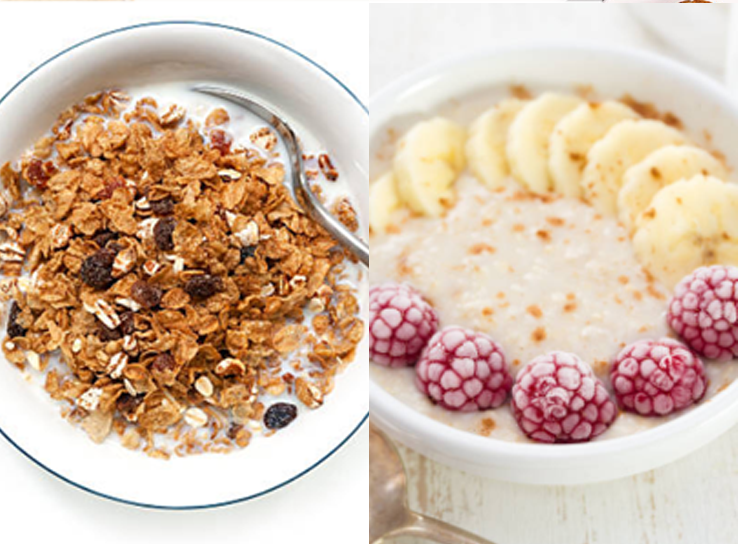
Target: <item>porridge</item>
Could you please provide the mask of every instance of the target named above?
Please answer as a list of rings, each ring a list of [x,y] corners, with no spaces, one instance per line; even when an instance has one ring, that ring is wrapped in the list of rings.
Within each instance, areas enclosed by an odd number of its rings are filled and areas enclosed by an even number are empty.
[[[301,211],[284,183],[283,147],[273,131],[241,109],[190,93],[184,86],[168,85],[151,88],[101,92],[62,113],[51,132],[15,163],[2,166],[3,196],[0,294],[8,302],[7,335],[2,344],[4,356],[31,380],[40,378],[51,398],[62,403],[63,417],[82,427],[96,443],[116,437],[123,446],[158,458],[206,452],[226,452],[247,446],[256,434],[269,435],[291,424],[303,411],[319,408],[333,388],[337,374],[351,362],[364,330],[358,314],[361,270],[327,233]],[[314,188],[348,227],[359,228],[348,192],[327,154],[305,157]]]
[[[696,282],[712,279],[701,276],[675,288],[682,278],[702,265],[738,264],[732,252],[738,232],[728,219],[711,225],[706,216],[738,203],[721,159],[691,143],[677,118],[627,97],[619,101],[590,102],[572,94],[544,93],[535,98],[519,90],[476,119],[467,133],[461,124],[440,117],[412,125],[403,137],[382,150],[375,169],[390,172],[376,179],[372,189],[372,323],[372,380],[415,410],[456,428],[503,440],[581,441],[601,435],[603,439],[631,434],[678,416],[682,409],[710,398],[738,377],[737,364],[712,360],[736,357],[735,308],[722,328],[720,315],[714,315],[717,339],[704,329],[702,343],[677,322]],[[570,383],[558,384],[566,399],[535,400],[539,385],[521,372],[527,366],[552,379],[566,375]],[[422,353],[403,340],[402,327],[427,323],[437,335],[425,341]],[[551,416],[560,405],[577,412],[576,421],[591,420],[582,427]],[[515,385],[491,378],[498,370],[497,347]],[[718,283],[738,280],[734,270],[723,273],[715,267],[707,270]],[[431,307],[438,322],[412,318],[408,312]],[[667,386],[652,376],[652,361],[669,376]],[[396,283],[412,290],[401,295],[381,291]],[[392,323],[399,296],[405,322]],[[479,345],[479,337],[496,345],[489,356]],[[442,338],[450,328],[456,337],[450,344]],[[695,204],[685,214],[681,199]],[[467,123],[467,110],[454,116]],[[492,400],[497,393],[503,393],[506,402]],[[680,339],[690,346],[662,338]],[[420,157],[414,164],[407,154]]]

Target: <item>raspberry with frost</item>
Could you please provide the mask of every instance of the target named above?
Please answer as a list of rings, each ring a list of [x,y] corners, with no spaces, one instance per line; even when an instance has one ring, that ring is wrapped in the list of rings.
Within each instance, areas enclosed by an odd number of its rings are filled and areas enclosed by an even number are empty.
[[[716,265],[707,267],[700,267],[686,277],[676,286],[674,295],[669,303],[667,317],[668,323],[687,345],[699,354],[709,359],[725,361],[738,357],[738,267]]]
[[[590,366],[575,355],[563,352],[553,352],[534,358],[518,373],[512,394],[512,404],[513,414],[521,430],[530,438],[540,442],[553,443],[586,442],[602,434],[615,420],[617,413],[616,407],[604,385],[594,374]]]
[[[405,284],[388,283],[370,288],[369,312],[370,360],[376,364],[392,367],[410,366],[415,364],[427,342],[438,329],[438,317],[436,312],[417,290]]]
[[[512,381],[502,349],[499,345],[486,335],[459,327],[447,327],[435,334],[428,344],[416,366],[416,386],[435,403],[450,411],[474,411],[495,408],[504,403],[510,391]]]
[[[616,358],[611,370],[611,381],[619,404],[626,410],[645,416],[664,416],[686,408],[699,401],[705,394],[707,382],[702,361],[686,346],[680,342],[667,338],[657,340],[640,340],[624,348]]]

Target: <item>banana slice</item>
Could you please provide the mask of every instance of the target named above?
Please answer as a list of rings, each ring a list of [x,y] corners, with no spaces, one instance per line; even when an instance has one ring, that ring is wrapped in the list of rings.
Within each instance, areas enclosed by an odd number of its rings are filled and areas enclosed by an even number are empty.
[[[400,140],[393,163],[397,189],[400,199],[416,212],[431,216],[440,216],[448,204],[456,200],[452,186],[458,174],[465,166],[464,148],[466,136],[463,128],[444,118],[435,118],[417,124]]]
[[[507,161],[506,146],[509,126],[522,108],[526,105],[527,101],[511,98],[502,101],[476,119],[471,126],[469,137],[466,146],[466,155],[472,173],[482,182],[492,189],[502,186],[509,173],[509,166]]]
[[[622,183],[622,177],[626,170],[643,159],[655,150],[670,144],[680,145],[686,142],[685,137],[678,131],[662,122],[654,120],[624,120],[612,127],[601,140],[597,141],[591,148],[587,157],[587,164],[582,175],[582,184],[584,195],[599,212],[611,215],[616,215],[618,193]]]
[[[378,233],[384,232],[389,224],[392,212],[398,208],[400,204],[396,189],[394,174],[391,171],[386,173],[372,184],[370,188],[370,227],[373,232]]]
[[[738,185],[707,176],[699,175],[687,180],[680,180],[661,189],[654,197],[649,208],[638,217],[636,232],[633,239],[633,245],[636,255],[646,270],[669,287],[673,287],[685,276],[700,266],[713,264],[738,265],[738,208]]]
[[[583,100],[575,96],[552,93],[545,93],[529,103],[518,113],[509,128],[507,147],[507,157],[513,176],[530,190],[538,194],[550,192],[552,185],[548,166],[549,160],[549,141],[554,127],[564,116],[583,103]]]
[[[582,191],[581,186],[582,174],[586,164],[587,154],[594,143],[602,138],[615,124],[627,119],[636,119],[640,116],[629,107],[617,101],[607,101],[600,103],[587,103],[579,106],[560,120],[551,135],[549,165],[554,191],[567,197],[580,198]]]
[[[623,176],[623,182],[618,197],[618,211],[621,222],[632,232],[638,215],[646,209],[657,192],[664,187],[682,179],[689,179],[700,174],[725,179],[728,173],[724,165],[710,153],[702,149],[690,146],[676,146],[670,145],[656,150],[640,162],[629,168]]]

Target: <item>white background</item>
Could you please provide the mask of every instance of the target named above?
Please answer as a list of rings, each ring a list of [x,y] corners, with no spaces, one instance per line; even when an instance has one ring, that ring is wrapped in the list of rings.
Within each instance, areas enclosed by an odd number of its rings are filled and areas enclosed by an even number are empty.
[[[436,463],[415,452],[402,449],[409,476],[410,507],[474,532],[500,544],[730,544],[738,542],[738,427],[721,438],[676,463],[639,476],[603,484],[569,487],[526,486],[486,480]],[[684,60],[663,41],[649,33],[631,18],[625,6],[608,6],[580,3],[557,6],[521,4],[493,5],[373,5],[370,9],[370,39],[371,88],[374,93],[403,74],[446,55],[495,45],[553,39],[631,46],[650,50]],[[679,6],[658,6],[659,23],[667,24],[665,10],[696,9]],[[695,37],[683,36],[687,43],[698,45]],[[716,70],[704,70],[714,77],[722,77]],[[715,27],[705,27],[704,33],[715,33]]]
[[[316,470],[287,487],[255,501],[210,511],[168,512],[145,510],[105,501],[73,488],[34,466],[6,442],[0,438],[0,542],[146,543],[158,542],[199,543],[351,543],[365,540],[368,529],[368,433],[365,426],[346,446]],[[140,2],[112,3],[8,3],[0,1],[0,96],[32,68],[64,48],[101,32],[137,22],[171,19],[196,19],[229,24],[263,33],[298,50],[319,63],[365,100],[368,93],[368,6],[364,3],[319,3],[197,2],[158,3]]]

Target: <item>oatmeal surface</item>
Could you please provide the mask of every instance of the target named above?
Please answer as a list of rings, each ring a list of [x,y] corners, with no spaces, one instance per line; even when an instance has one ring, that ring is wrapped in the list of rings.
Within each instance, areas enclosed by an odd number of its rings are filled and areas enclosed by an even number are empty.
[[[408,282],[425,295],[438,311],[442,326],[459,325],[486,333],[502,345],[514,376],[526,362],[539,355],[555,350],[574,352],[591,365],[609,387],[609,363],[625,345],[642,338],[656,338],[670,334],[664,318],[669,292],[645,275],[635,256],[627,233],[614,218],[600,216],[592,207],[577,200],[553,196],[537,197],[521,190],[514,182],[494,193],[465,172],[456,183],[458,200],[443,219],[412,216],[405,211],[396,212],[389,233],[371,237],[372,264],[370,274],[373,286],[385,281]],[[371,378],[398,399],[420,412],[457,428],[500,439],[526,441],[513,418],[508,403],[495,410],[473,413],[454,413],[435,406],[414,386],[414,368],[391,369],[371,364]],[[623,412],[601,439],[614,438],[654,426],[671,418],[650,419]],[[705,363],[710,383],[706,399],[729,384],[738,374],[735,363]]]

